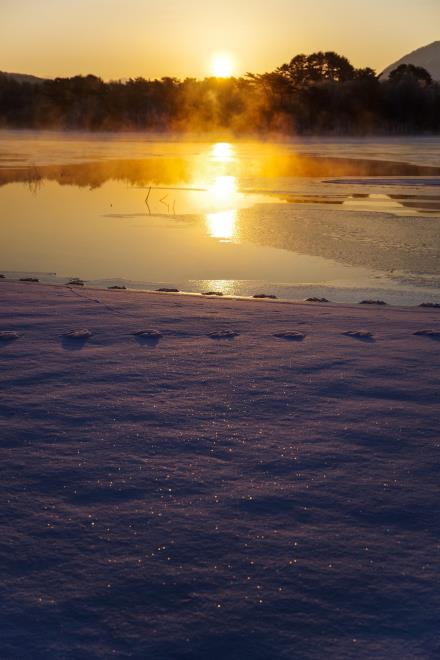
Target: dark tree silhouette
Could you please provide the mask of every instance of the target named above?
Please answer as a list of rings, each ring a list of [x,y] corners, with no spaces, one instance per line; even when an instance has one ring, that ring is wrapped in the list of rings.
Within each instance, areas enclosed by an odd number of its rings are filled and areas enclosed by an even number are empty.
[[[409,64],[402,64],[390,73],[389,78],[390,82],[399,83],[403,81],[415,81],[420,85],[424,86],[433,84],[432,78],[429,72],[425,68]]]
[[[440,132],[440,86],[424,68],[402,64],[391,73],[389,79],[380,81],[372,68],[355,69],[346,58],[336,53],[320,51],[309,55],[300,54],[273,71],[260,74],[248,74],[242,78],[207,78],[202,80],[165,77],[159,80],[134,79],[106,82],[92,75],[33,82],[0,74],[0,127],[15,127],[101,130],[210,131],[226,130],[239,134],[298,133],[305,134],[322,133],[345,134]]]
[[[346,58],[332,51],[326,52],[319,51],[308,56],[302,54],[298,55],[291,60],[289,64],[282,65],[277,71],[287,78],[294,86],[300,86],[312,83],[324,81],[343,82],[352,79],[355,74],[355,69]]]

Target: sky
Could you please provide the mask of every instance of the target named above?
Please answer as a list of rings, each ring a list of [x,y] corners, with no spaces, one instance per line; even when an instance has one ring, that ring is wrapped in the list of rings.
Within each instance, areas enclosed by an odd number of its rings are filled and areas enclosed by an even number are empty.
[[[346,56],[357,67],[371,66],[379,72],[388,65],[414,49],[440,39],[440,0],[217,0],[76,0],[0,0],[0,70],[51,77],[93,73],[107,80],[141,76],[148,78],[167,76],[200,78],[213,73],[212,61],[216,53],[226,53],[232,58],[234,75],[241,75],[247,72],[261,73],[272,70],[302,52],[308,53],[318,50],[334,50]]]

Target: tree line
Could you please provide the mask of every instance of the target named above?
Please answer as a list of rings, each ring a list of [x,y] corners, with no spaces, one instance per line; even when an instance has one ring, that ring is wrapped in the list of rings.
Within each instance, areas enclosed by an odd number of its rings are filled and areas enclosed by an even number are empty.
[[[423,68],[404,64],[395,69],[386,80],[380,79],[372,68],[356,69],[346,58],[333,52],[317,52],[310,55],[301,54],[271,72],[223,79],[212,77],[199,80],[193,78],[179,79],[168,77],[151,80],[142,78],[105,82],[95,75],[78,76],[35,82],[19,81],[6,74],[0,74],[0,127],[48,129],[187,131],[194,132],[228,131],[234,134],[390,134],[435,133],[440,131],[440,84]]]

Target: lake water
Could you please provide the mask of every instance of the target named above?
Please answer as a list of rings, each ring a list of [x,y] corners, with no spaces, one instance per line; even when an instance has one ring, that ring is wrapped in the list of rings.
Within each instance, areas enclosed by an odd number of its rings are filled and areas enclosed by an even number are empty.
[[[135,288],[175,287],[183,291],[217,291],[233,295],[251,295],[262,292],[293,299],[319,294],[335,301],[353,302],[365,297],[381,297],[394,304],[418,304],[423,301],[440,301],[440,138],[402,139],[306,140],[276,143],[181,140],[135,134],[102,134],[96,135],[0,131],[0,272],[11,278],[35,273],[42,281],[64,282],[76,276],[95,286],[123,285]]]

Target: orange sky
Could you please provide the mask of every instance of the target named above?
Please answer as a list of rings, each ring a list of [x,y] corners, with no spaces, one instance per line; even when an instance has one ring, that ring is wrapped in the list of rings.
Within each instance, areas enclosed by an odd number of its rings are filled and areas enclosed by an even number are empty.
[[[145,77],[178,76],[202,77],[212,73],[211,59],[217,51],[230,53],[234,60],[236,74],[272,70],[298,53],[319,50],[335,50],[345,55],[357,66],[372,66],[379,71],[408,52],[440,38],[440,0],[391,0],[219,0],[217,5],[211,0],[48,0],[0,0],[0,70],[27,73],[50,77],[94,73],[106,79],[141,76]]]

